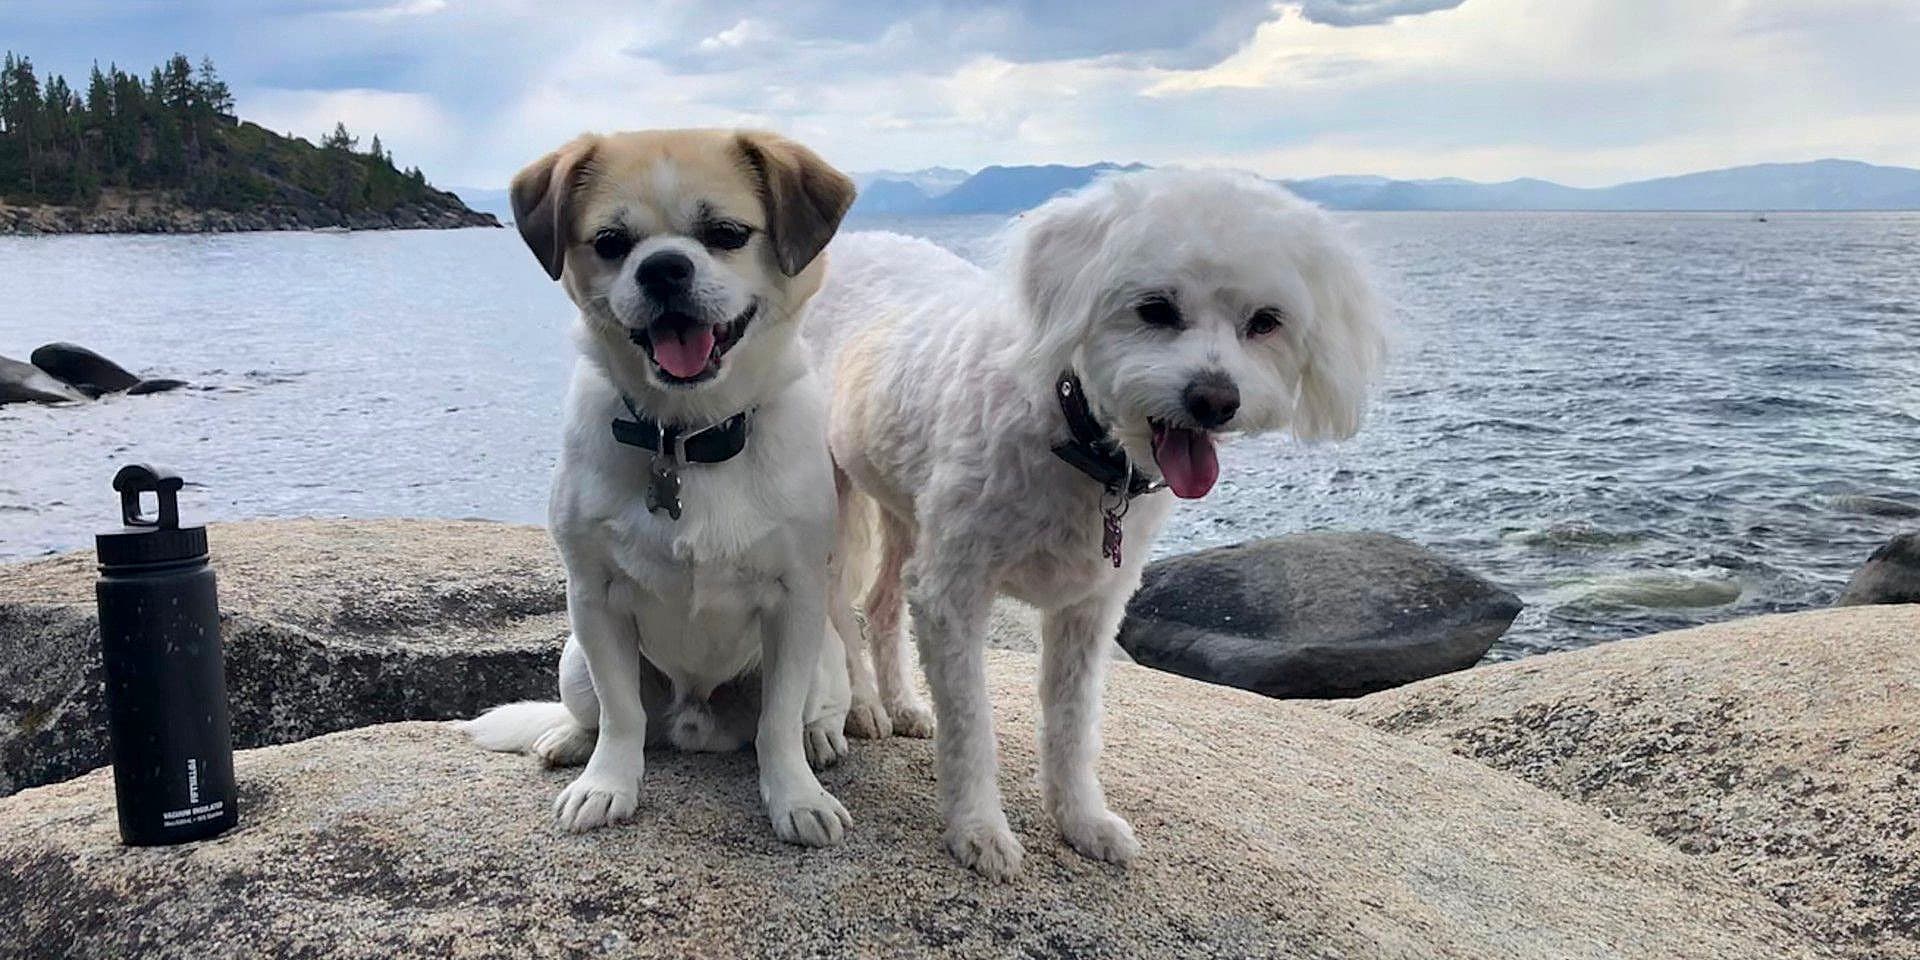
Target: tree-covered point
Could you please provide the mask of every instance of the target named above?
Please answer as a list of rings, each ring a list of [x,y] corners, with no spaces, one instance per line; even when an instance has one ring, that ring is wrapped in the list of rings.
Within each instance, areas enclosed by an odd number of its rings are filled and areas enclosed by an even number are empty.
[[[17,205],[48,204],[91,208],[106,188],[168,192],[186,207],[240,212],[266,207],[324,207],[343,214],[388,210],[403,203],[445,203],[453,198],[430,187],[417,167],[401,172],[375,136],[364,154],[342,124],[316,145],[236,119],[232,94],[208,59],[197,67],[178,53],[144,79],[113,66],[92,69],[83,95],[57,74],[41,81],[28,58],[8,52],[0,68],[0,201]]]

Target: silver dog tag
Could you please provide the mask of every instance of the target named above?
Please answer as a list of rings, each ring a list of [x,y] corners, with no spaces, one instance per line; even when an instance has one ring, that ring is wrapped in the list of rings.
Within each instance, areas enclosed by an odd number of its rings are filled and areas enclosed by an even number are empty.
[[[650,512],[666,512],[672,520],[677,520],[681,517],[682,509],[677,451],[672,444],[662,442],[662,449],[652,457],[649,472],[649,482],[646,493],[646,503]]]

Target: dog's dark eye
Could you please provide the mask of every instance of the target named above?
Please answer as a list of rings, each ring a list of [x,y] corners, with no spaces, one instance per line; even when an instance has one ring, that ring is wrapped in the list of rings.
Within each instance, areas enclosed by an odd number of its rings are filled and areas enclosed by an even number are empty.
[[[619,231],[609,229],[598,232],[592,240],[592,245],[597,255],[603,259],[612,260],[623,258],[634,246],[632,237]]]
[[[1250,338],[1257,338],[1267,335],[1280,328],[1283,323],[1283,316],[1276,308],[1264,308],[1255,312],[1248,321],[1246,327],[1246,335]]]
[[[706,247],[718,250],[735,250],[744,246],[750,238],[752,229],[742,224],[729,221],[716,221],[706,225],[701,229],[700,240]]]
[[[1182,319],[1178,308],[1170,298],[1163,294],[1154,294],[1145,297],[1135,303],[1134,310],[1142,322],[1151,326],[1173,328],[1179,328],[1182,324]]]

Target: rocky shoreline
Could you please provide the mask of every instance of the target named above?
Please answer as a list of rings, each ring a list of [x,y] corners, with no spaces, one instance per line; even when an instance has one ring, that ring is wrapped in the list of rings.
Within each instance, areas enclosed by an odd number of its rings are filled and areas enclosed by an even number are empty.
[[[988,664],[1011,818],[1030,851],[1024,876],[991,885],[952,863],[941,847],[932,741],[865,741],[824,779],[857,818],[847,846],[805,853],[780,844],[765,827],[748,755],[651,755],[637,822],[581,836],[555,830],[547,805],[570,773],[474,748],[443,724],[389,721],[467,715],[497,700],[551,696],[553,663],[566,630],[563,578],[543,530],[475,520],[282,520],[216,525],[209,531],[220,582],[236,735],[238,756],[242,825],[220,838],[179,848],[129,849],[117,843],[111,777],[104,763],[89,553],[0,566],[0,768],[0,888],[0,956],[214,953],[367,957],[462,952],[478,955],[1259,957],[1447,960],[1813,958],[1920,960],[1920,849],[1912,830],[1920,756],[1920,605],[1881,605],[1757,618],[1457,672],[1331,704],[1273,699],[1121,662],[1112,671],[1103,765],[1111,805],[1134,821],[1147,853],[1126,870],[1077,857],[1039,811],[1031,616],[997,609]],[[1252,544],[1239,576],[1286,575],[1264,602],[1274,628],[1197,622],[1173,602],[1170,578],[1224,570],[1231,552],[1166,572],[1162,598],[1136,611],[1216,648],[1269,638],[1292,650],[1288,630],[1320,634],[1331,617],[1286,617],[1295,593],[1314,594],[1300,558],[1344,556],[1340,576],[1369,583],[1399,617],[1387,631],[1356,633],[1355,658],[1387,633],[1484,632],[1445,615],[1511,616],[1502,597],[1373,534]]]
[[[150,204],[128,209],[89,209],[55,206],[0,206],[0,235],[103,234],[161,234],[293,231],[329,229],[370,230],[440,229],[503,226],[491,213],[422,203],[402,205],[390,211],[342,213],[325,207],[268,207],[245,211],[199,210],[177,206]]]

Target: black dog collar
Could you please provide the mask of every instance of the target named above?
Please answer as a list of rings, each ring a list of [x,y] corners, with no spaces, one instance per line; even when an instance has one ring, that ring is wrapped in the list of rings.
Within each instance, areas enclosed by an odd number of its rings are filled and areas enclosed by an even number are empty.
[[[663,426],[643,415],[631,400],[623,395],[622,400],[634,420],[615,419],[610,423],[614,439],[619,443],[685,458],[685,462],[716,463],[729,460],[743,451],[750,432],[752,410],[744,411],[720,423],[691,431],[681,426]]]
[[[1158,482],[1133,466],[1118,444],[1092,414],[1078,376],[1069,370],[1062,373],[1056,383],[1055,392],[1073,439],[1052,446],[1054,454],[1101,485],[1108,494],[1118,496],[1123,492],[1130,499],[1158,489]]]
[[[1054,454],[1102,486],[1102,556],[1118,569],[1123,563],[1123,520],[1132,499],[1158,489],[1163,485],[1134,467],[1117,442],[1093,416],[1078,377],[1070,369],[1063,372],[1056,382],[1055,393],[1073,439],[1052,446]]]

